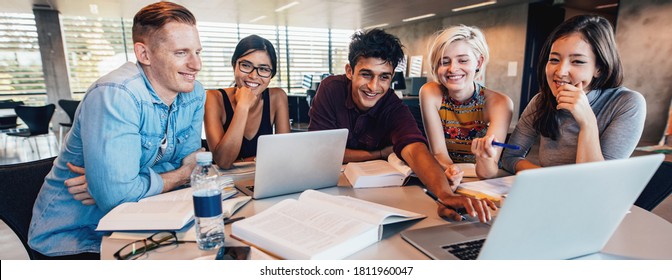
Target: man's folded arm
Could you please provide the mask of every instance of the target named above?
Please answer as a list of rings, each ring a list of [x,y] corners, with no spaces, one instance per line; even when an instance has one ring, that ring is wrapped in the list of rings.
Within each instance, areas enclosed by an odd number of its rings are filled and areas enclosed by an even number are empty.
[[[179,169],[182,165],[182,160],[198,149],[202,147],[201,139],[203,123],[204,113],[205,96],[203,93],[202,99],[198,100],[199,104],[196,110],[194,111],[190,127],[183,133],[177,135],[177,141],[176,149],[177,151],[176,156],[171,163],[173,165],[173,169]]]
[[[112,89],[105,87],[100,87],[91,91],[85,99],[87,105],[82,107],[80,114],[81,122],[81,129],[84,159],[89,190],[97,205],[103,212],[107,212],[118,205],[125,202],[134,202],[144,197],[155,195],[161,192],[163,188],[163,181],[158,173],[149,168],[141,169],[142,145],[150,146],[159,144],[160,139],[156,139],[156,143],[151,143],[155,140],[148,138],[146,142],[141,144],[139,103],[129,93],[115,89],[115,93],[105,92]]]

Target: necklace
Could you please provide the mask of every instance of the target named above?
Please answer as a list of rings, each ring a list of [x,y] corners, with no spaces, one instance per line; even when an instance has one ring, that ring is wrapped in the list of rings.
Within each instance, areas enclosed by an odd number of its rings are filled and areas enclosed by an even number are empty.
[[[462,105],[467,104],[474,100],[477,94],[479,89],[475,83],[474,82],[474,87],[473,91],[468,91],[472,93],[468,97],[461,101],[450,96],[448,90],[445,86],[443,87],[444,93],[446,97],[445,99],[449,102],[456,105]]]

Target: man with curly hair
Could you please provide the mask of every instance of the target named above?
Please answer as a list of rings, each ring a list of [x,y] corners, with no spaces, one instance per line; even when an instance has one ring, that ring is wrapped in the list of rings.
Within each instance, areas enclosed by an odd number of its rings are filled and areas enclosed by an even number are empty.
[[[460,221],[461,215],[453,209],[464,209],[466,213],[485,222],[491,219],[490,209],[495,210],[495,206],[491,201],[471,198],[455,194],[443,170],[427,147],[427,141],[422,135],[410,111],[394,93],[391,87],[394,70],[404,55],[401,44],[398,38],[379,29],[355,33],[349,47],[348,63],[345,68],[347,74],[328,77],[321,82],[309,113],[310,119],[309,130],[319,130],[347,128],[349,133],[343,162],[350,162],[385,159],[393,152],[407,163],[427,188],[437,195],[441,203],[438,210],[439,214]],[[460,182],[452,182],[454,187]]]

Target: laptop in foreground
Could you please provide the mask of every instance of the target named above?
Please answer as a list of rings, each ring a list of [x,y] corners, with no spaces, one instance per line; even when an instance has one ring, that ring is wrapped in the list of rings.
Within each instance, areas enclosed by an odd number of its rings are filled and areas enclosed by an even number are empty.
[[[665,155],[659,154],[616,160],[542,168],[520,172],[516,177],[510,192],[492,225],[477,223],[456,223],[402,232],[402,238],[433,259],[487,259],[570,259],[598,252],[603,248],[663,160]]]
[[[237,187],[242,192],[257,199],[304,191],[308,189],[315,189],[336,186],[341,169],[348,133],[348,129],[327,130],[268,135],[260,136],[258,140],[254,186]]]

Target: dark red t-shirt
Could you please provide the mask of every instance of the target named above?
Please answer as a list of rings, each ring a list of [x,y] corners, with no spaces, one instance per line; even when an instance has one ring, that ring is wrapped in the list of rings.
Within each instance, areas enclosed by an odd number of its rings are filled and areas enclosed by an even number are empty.
[[[379,150],[388,146],[393,145],[394,152],[401,158],[401,152],[406,145],[416,142],[422,142],[427,146],[427,141],[420,131],[413,116],[409,110],[390,88],[372,109],[362,113],[356,106],[352,98],[352,88],[351,81],[344,75],[329,76],[321,82],[309,112],[310,119],[309,130],[319,130],[347,128],[349,132],[346,147],[350,149],[366,150],[370,151]]]

